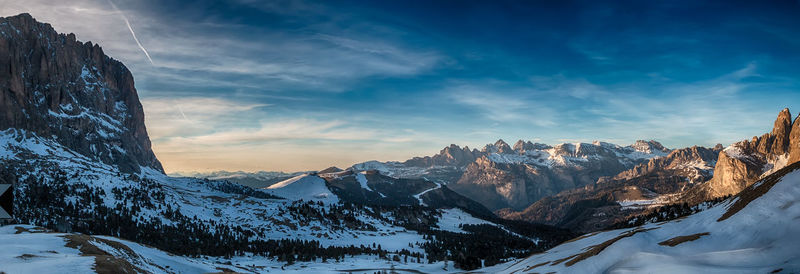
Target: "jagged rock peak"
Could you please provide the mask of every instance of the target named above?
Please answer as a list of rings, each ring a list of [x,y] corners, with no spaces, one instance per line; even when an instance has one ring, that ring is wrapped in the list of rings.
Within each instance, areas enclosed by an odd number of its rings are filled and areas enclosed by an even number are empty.
[[[647,153],[662,152],[666,153],[670,152],[670,149],[664,147],[661,143],[654,140],[644,141],[646,140],[638,140],[633,144],[630,146],[634,148],[634,149],[638,151]]]
[[[774,123],[773,129],[770,137],[772,140],[771,145],[772,153],[778,155],[782,155],[788,152],[789,142],[789,137],[792,126],[791,114],[788,108],[784,108],[779,114]]]
[[[48,24],[37,22],[29,13],[0,19],[0,90],[0,129],[17,128],[44,137],[52,137],[65,146],[92,159],[119,167],[123,172],[139,172],[141,167],[148,167],[163,172],[163,168],[151,149],[151,145],[144,123],[144,113],[136,91],[132,74],[123,64],[105,55],[99,45],[77,41],[74,34],[59,34]]]
[[[500,139],[493,144],[488,144],[483,148],[482,152],[485,153],[498,153],[502,154],[509,153],[514,153],[514,151],[504,140]]]
[[[514,144],[513,149],[514,150],[518,152],[522,152],[535,149],[535,144],[529,141],[525,141],[521,139]]]
[[[790,155],[788,164],[795,162],[800,161],[800,116],[799,114],[792,124],[790,133],[788,138],[789,144],[788,148]]]
[[[325,169],[318,171],[318,174],[337,173],[338,172],[344,171],[344,170],[335,166],[332,166]]]
[[[470,163],[480,156],[478,150],[471,150],[466,146],[462,148],[455,144],[444,147],[438,154],[431,156],[419,157],[415,157],[404,162],[403,163],[407,165],[422,167],[441,166],[451,165],[458,166],[464,166]]]

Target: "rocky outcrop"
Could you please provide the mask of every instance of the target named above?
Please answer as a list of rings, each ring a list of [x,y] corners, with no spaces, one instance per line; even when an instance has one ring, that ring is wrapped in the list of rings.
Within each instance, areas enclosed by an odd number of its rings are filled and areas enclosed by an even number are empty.
[[[597,183],[574,189],[566,190],[554,195],[543,198],[520,212],[508,209],[495,212],[503,218],[554,225],[580,232],[590,232],[605,228],[630,216],[644,212],[650,206],[623,207],[620,203],[632,203],[627,201],[641,200],[650,205],[661,203],[670,203],[671,194],[680,193],[693,185],[704,182],[711,178],[720,148],[712,149],[694,146],[694,147],[673,150],[665,157],[654,158],[616,175],[599,179]]]
[[[402,163],[407,166],[423,167],[446,166],[464,167],[482,155],[478,150],[471,150],[466,146],[462,148],[452,143],[450,146],[444,148],[437,154],[433,156],[415,157]]]
[[[479,202],[493,210],[508,208],[515,210],[522,210],[542,198],[570,189],[581,187],[595,183],[601,177],[615,175],[653,157],[665,155],[668,150],[655,141],[645,142],[637,142],[638,147],[632,146],[623,147],[607,143],[597,142],[592,144],[582,143],[567,143],[554,146],[518,141],[512,150],[504,141],[500,140],[493,144],[488,145],[481,151],[487,153],[468,166],[459,180],[454,184],[450,185],[451,189]]]
[[[773,125],[772,131],[761,136],[755,136],[750,139],[735,143],[720,152],[718,161],[714,170],[714,177],[709,181],[692,189],[685,194],[684,200],[691,203],[697,203],[715,198],[738,193],[757,180],[783,167],[800,160],[800,126],[795,118],[794,124],[791,120],[791,115],[789,109],[783,109],[779,114]]]
[[[28,13],[0,19],[0,129],[14,128],[21,129],[39,136],[55,138],[59,143],[92,159],[118,166],[122,171],[137,172],[143,166],[163,172],[162,166],[153,153],[144,122],[144,113],[136,91],[131,73],[123,64],[105,55],[99,45],[77,41],[74,34],[59,34],[48,24],[36,22]]]
[[[789,162],[792,163],[800,161],[800,115],[794,120],[794,121],[791,127],[791,131],[790,131],[788,143],[789,143]]]
[[[499,153],[503,154],[508,153],[513,153],[516,151],[510,147],[506,142],[501,139],[497,140],[493,145],[488,145],[484,147],[481,151],[481,152],[485,154],[494,153]]]
[[[667,171],[673,175],[685,178],[691,182],[705,182],[713,176],[713,168],[717,161],[718,155],[721,149],[719,147],[711,149],[703,147],[694,146],[689,148],[677,149],[671,152],[665,157],[651,159],[645,163],[636,166],[628,170],[622,172],[611,178],[601,178],[600,182],[611,181],[621,181],[630,180],[639,177],[646,176]]]

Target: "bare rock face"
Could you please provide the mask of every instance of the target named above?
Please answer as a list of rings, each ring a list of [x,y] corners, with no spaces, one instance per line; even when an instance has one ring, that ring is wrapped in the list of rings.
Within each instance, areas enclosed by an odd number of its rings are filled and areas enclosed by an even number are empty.
[[[507,163],[500,163],[492,161],[484,155],[468,166],[461,179],[455,184],[449,185],[453,190],[473,199],[493,210],[507,207],[518,208],[523,208],[543,197],[557,193],[566,187],[575,187],[574,179],[566,176],[556,184],[552,179],[559,176],[549,170],[538,168],[533,166]]]
[[[492,210],[507,208],[514,210],[523,210],[540,199],[566,190],[593,184],[601,177],[614,175],[648,159],[666,154],[649,154],[650,145],[647,151],[641,151],[632,146],[623,147],[601,142],[593,144],[581,143],[573,144],[569,143],[552,146],[520,141],[515,144],[515,149],[511,150],[505,142],[500,140],[494,144],[488,145],[481,151],[487,153],[467,166],[461,178],[454,184],[449,185],[451,189],[480,203]]]
[[[769,133],[733,144],[720,152],[718,161],[715,167],[713,179],[688,191],[685,195],[685,200],[691,203],[696,203],[731,194],[736,194],[760,178],[783,167],[800,160],[800,126],[797,119],[792,124],[790,111],[784,108],[775,120],[773,130]]]
[[[800,114],[794,121],[794,123],[792,124],[788,142],[789,142],[789,163],[792,163],[800,161]]]
[[[541,199],[521,211],[507,209],[496,211],[497,215],[507,219],[521,220],[558,226],[580,232],[590,232],[605,228],[612,224],[647,210],[647,207],[622,207],[619,202],[627,200],[650,200],[681,192],[695,184],[699,184],[711,178],[720,148],[716,150],[696,146],[687,148],[673,150],[665,157],[653,158],[632,168],[611,177],[602,178],[595,183],[576,189],[569,189]]]
[[[628,170],[624,171],[609,179],[603,179],[600,181],[622,181],[649,175],[655,173],[666,171],[670,171],[671,175],[677,175],[687,179],[690,182],[704,182],[711,178],[713,174],[713,168],[716,163],[721,148],[708,149],[703,147],[694,146],[687,148],[673,150],[665,157],[651,159],[647,162],[636,166]]]
[[[38,22],[27,13],[0,19],[0,129],[17,128],[44,137],[52,137],[63,145],[92,159],[118,166],[124,172],[138,172],[141,167],[148,167],[163,172],[163,168],[151,149],[151,145],[144,123],[144,115],[130,71],[121,63],[105,55],[99,46],[90,42],[84,43],[77,41],[74,34],[59,34],[48,24]]]
[[[409,166],[423,167],[446,166],[464,167],[482,155],[478,150],[471,150],[466,146],[462,148],[452,143],[450,146],[444,148],[437,154],[433,156],[415,157],[404,162],[403,164]]]
[[[746,157],[733,157],[724,152],[719,154],[719,159],[715,168],[715,175],[713,179],[703,186],[707,194],[706,199],[725,196],[737,193],[746,187],[751,183],[757,180],[762,173],[764,162],[757,158]]]
[[[792,129],[792,125],[791,114],[789,109],[785,109],[780,112],[778,117],[774,123],[773,131],[771,133],[771,137],[773,141],[771,145],[772,150],[773,154],[782,155],[789,152],[789,147],[790,133]]]

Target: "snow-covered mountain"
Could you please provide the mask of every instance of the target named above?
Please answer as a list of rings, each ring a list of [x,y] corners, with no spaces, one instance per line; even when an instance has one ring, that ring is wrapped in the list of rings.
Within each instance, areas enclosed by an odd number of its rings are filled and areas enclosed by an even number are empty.
[[[505,218],[555,225],[581,232],[591,232],[603,229],[618,222],[623,221],[633,216],[645,213],[656,207],[682,202],[680,198],[685,191],[710,179],[713,175],[713,169],[721,147],[713,149],[695,147],[672,150],[667,156],[654,158],[611,177],[603,177],[595,183],[580,188],[565,190],[557,194],[543,198],[521,211],[503,210],[496,213]]]
[[[630,146],[621,146],[603,142],[585,143],[569,143],[551,146],[541,144],[515,145],[516,149],[510,149],[501,139],[495,145],[488,145],[484,150],[488,153],[466,167],[465,171],[458,181],[450,185],[453,190],[473,199],[493,210],[508,208],[521,211],[540,199],[560,192],[564,190],[577,188],[592,184],[602,177],[615,175],[649,159],[666,156],[670,151],[654,141],[640,141]]]
[[[144,113],[136,91],[131,73],[123,64],[105,55],[99,45],[77,41],[74,34],[59,34],[48,24],[36,22],[28,13],[15,16],[0,19],[0,44],[2,48],[0,61],[0,130],[11,128],[24,129],[30,133],[58,140],[63,145],[96,161],[117,165],[124,171],[138,172],[140,167],[146,167],[162,172],[162,166],[153,153],[144,123]]]
[[[545,196],[552,195],[563,190],[579,187],[593,183],[602,176],[613,176],[638,164],[653,158],[665,156],[671,151],[655,141],[640,141],[628,146],[621,146],[603,142],[585,143],[566,143],[553,146],[520,140],[512,147],[501,139],[493,144],[487,144],[480,150],[450,145],[434,156],[418,157],[402,162],[384,162],[372,161],[356,164],[350,168],[356,171],[377,170],[386,175],[401,178],[426,178],[448,184],[454,191],[479,202],[492,210],[510,207],[519,210],[523,209]]]
[[[796,224],[800,215],[800,206],[797,202],[800,192],[800,163],[795,163],[776,172],[751,185],[725,202],[689,217],[666,222],[649,224],[640,227],[592,233],[562,244],[543,253],[531,256],[523,260],[493,267],[485,270],[494,273],[660,273],[800,273],[800,259],[798,251],[800,244],[800,227]]]

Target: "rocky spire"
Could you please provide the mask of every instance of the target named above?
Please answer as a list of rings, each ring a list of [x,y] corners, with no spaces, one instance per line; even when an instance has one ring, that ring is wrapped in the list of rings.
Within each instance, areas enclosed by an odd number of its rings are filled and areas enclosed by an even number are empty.
[[[789,139],[792,126],[791,115],[789,109],[785,107],[779,114],[774,124],[772,132],[771,131],[772,144],[771,146],[773,154],[782,155],[788,152],[789,143]]]
[[[800,161],[800,116],[799,114],[792,124],[790,133],[788,138],[789,143],[788,148],[790,155],[789,160],[787,164],[790,164],[795,162]]]
[[[763,134],[759,137],[755,136],[750,139],[735,143],[719,152],[719,156],[714,171],[714,177],[708,182],[693,189],[686,195],[690,201],[697,202],[730,194],[735,194],[759,179],[767,172],[771,172],[781,168],[783,166],[767,166],[771,162],[776,164],[781,163],[776,159],[789,153],[789,157],[785,165],[791,164],[800,160],[800,116],[791,123],[791,115],[789,109],[783,109],[778,115],[771,132]]]
[[[511,153],[514,151],[513,150],[504,140],[500,139],[493,144],[495,145],[493,145],[496,150],[497,153]]]
[[[520,139],[514,144],[513,149],[515,151],[520,153],[526,151],[534,149],[535,147],[533,143],[529,141],[524,141]]]

